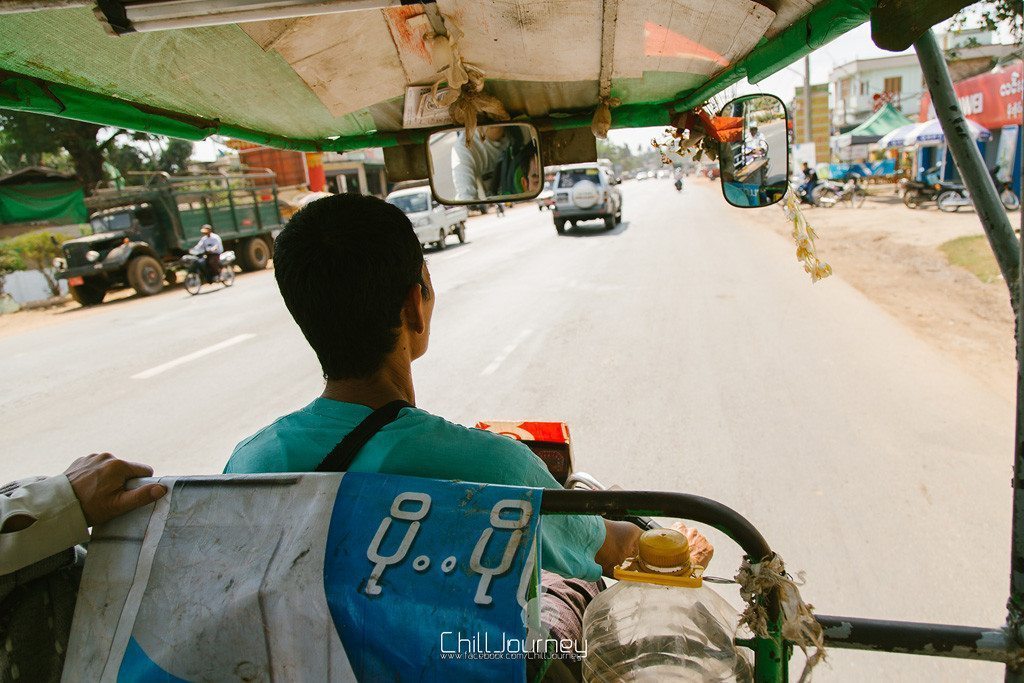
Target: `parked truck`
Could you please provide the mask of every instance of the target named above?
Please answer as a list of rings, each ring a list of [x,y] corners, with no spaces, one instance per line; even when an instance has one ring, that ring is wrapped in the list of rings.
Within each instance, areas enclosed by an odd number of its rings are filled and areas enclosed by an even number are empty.
[[[131,286],[141,296],[157,294],[167,285],[176,282],[176,262],[200,239],[200,227],[208,223],[223,240],[225,249],[234,250],[243,272],[267,268],[273,246],[272,233],[281,228],[275,176],[270,170],[232,175],[182,176],[156,175],[142,186],[99,192],[89,199],[91,234],[62,243],[63,257],[55,260],[56,278],[68,280],[71,296],[84,306],[100,304],[108,291]]]

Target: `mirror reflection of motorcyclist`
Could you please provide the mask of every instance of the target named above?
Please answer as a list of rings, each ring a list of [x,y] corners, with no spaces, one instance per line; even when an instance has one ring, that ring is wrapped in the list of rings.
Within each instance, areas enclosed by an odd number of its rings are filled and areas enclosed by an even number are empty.
[[[212,225],[204,224],[200,230],[202,236],[197,244],[188,251],[192,254],[203,256],[207,279],[212,283],[220,274],[220,256],[223,252],[223,241],[213,230]]]
[[[766,181],[768,166],[767,156],[768,152],[768,144],[763,133],[760,132],[758,125],[751,123],[748,133],[744,138],[743,149],[744,166],[754,166],[747,176],[746,182],[757,185],[765,185]]]

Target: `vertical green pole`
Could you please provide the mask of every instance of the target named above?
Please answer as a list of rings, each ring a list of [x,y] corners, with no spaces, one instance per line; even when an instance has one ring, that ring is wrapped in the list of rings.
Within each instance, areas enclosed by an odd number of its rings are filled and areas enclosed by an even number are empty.
[[[1022,642],[1022,626],[1024,622],[1024,369],[1021,364],[1024,359],[1024,318],[1021,314],[1022,277],[1021,272],[1022,254],[1020,241],[1015,234],[975,142],[968,132],[965,119],[960,109],[944,59],[932,33],[929,29],[914,45],[948,145],[974,204],[1009,290],[1011,302],[1016,318],[1015,334],[1017,343],[1017,407],[1015,432],[1011,539],[1010,596],[1008,603],[1008,629],[1017,646]],[[1005,675],[1005,681],[1024,681],[1024,671],[1012,669],[1008,664]]]
[[[239,225],[236,208],[233,199],[233,191],[230,180],[226,182],[228,202],[235,232],[237,234],[239,230]]]

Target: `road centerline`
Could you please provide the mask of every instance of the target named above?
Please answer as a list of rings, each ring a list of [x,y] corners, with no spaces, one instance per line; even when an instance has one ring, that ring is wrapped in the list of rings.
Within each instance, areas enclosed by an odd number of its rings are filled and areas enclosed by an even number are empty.
[[[484,376],[493,374],[515,350],[532,332],[529,328],[521,332],[512,342],[505,346],[499,354],[480,374]]]
[[[136,374],[131,377],[133,379],[148,379],[179,366],[245,341],[256,336],[254,333],[244,333],[178,358],[172,360]]]

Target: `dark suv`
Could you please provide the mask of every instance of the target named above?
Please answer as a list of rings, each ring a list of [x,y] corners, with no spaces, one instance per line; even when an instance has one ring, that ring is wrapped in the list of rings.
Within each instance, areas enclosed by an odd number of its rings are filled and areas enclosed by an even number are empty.
[[[565,225],[568,220],[574,228],[581,221],[599,219],[604,221],[606,229],[611,229],[622,220],[622,197],[616,185],[620,182],[614,176],[611,169],[602,164],[595,162],[561,166],[558,170],[554,182],[554,224],[559,235],[565,232]]]

